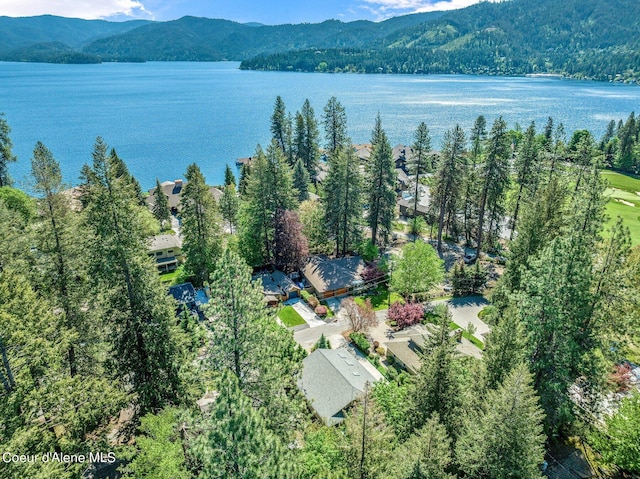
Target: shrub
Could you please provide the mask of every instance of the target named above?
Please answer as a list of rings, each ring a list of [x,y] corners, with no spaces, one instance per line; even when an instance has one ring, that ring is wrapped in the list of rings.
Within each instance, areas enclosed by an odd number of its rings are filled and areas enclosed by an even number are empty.
[[[361,245],[360,249],[360,253],[364,261],[368,262],[372,261],[379,256],[380,252],[377,246],[374,245],[371,241],[367,240]]]
[[[376,347],[375,349],[376,353],[380,356],[384,356],[386,353],[386,349],[383,347]]]
[[[388,317],[391,321],[396,322],[398,327],[403,328],[419,323],[423,319],[424,313],[423,305],[420,303],[401,303],[397,302],[392,304],[388,311]]]
[[[314,309],[319,306],[319,301],[314,295],[309,293],[305,291],[302,291],[301,294],[302,299],[310,306]]]
[[[371,345],[363,333],[354,332],[349,335],[349,338],[353,341],[357,348],[361,350],[363,353],[368,354],[371,347]]]
[[[328,339],[322,334],[321,336],[312,349],[313,352],[317,349],[331,349],[331,345]]]
[[[327,314],[327,309],[326,307],[322,305],[318,305],[314,310],[315,313],[319,316],[326,316]]]

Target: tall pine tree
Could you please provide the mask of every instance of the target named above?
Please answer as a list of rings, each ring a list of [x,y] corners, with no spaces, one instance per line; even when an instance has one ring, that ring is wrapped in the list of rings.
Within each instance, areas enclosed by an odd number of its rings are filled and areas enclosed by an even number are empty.
[[[396,201],[395,189],[396,185],[396,175],[391,146],[383,129],[381,123],[380,115],[378,114],[372,134],[372,154],[365,166],[365,176],[368,187],[367,192],[367,202],[368,206],[367,217],[367,223],[371,230],[371,240],[374,245],[380,244],[385,245],[388,241],[392,226]]]
[[[195,285],[200,286],[209,281],[209,277],[214,266],[215,262],[221,251],[220,239],[221,229],[219,215],[215,201],[198,166],[194,163],[188,166],[185,176],[187,182],[182,189],[181,198],[181,208],[183,245],[182,249],[186,258],[185,265],[185,270],[193,279]]]

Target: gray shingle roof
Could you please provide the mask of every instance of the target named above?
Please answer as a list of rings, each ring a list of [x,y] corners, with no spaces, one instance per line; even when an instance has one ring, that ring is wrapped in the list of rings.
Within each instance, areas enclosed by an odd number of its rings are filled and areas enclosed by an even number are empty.
[[[318,349],[303,360],[303,373],[298,385],[318,415],[329,425],[337,424],[344,419],[342,411],[354,401],[364,394],[366,384],[372,385],[376,380],[358,361],[347,349],[341,348],[336,350],[324,349]]]
[[[361,279],[360,275],[364,269],[365,265],[361,257],[357,256],[331,259],[323,255],[311,257],[303,269],[303,274],[319,294],[326,292],[350,287],[354,281]]]

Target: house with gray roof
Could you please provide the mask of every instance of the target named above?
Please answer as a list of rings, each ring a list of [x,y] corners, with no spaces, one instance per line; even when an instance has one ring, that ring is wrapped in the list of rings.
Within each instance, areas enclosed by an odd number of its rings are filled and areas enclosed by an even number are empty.
[[[177,179],[174,181],[166,181],[161,184],[161,189],[167,199],[171,212],[175,214],[179,212],[181,208],[181,202],[180,204],[182,189],[187,183],[181,179]],[[149,208],[152,209],[155,202],[155,196],[156,187],[154,187],[149,190],[149,195],[145,200]],[[219,189],[210,185],[209,190],[211,194],[216,201],[219,201],[223,193],[220,189]]]
[[[296,285],[294,281],[283,272],[278,270],[268,272],[264,272],[253,277],[254,280],[260,279],[262,283],[263,295],[263,300],[270,305],[276,306],[279,302],[299,297],[300,291],[300,287]]]
[[[367,387],[371,387],[376,380],[374,376],[364,368],[348,349],[340,348],[335,350],[329,349],[318,349],[304,359],[302,374],[298,386],[309,402],[316,414],[328,425],[337,425],[345,419],[344,411],[356,400],[364,395]]]
[[[337,258],[330,258],[324,255],[318,255],[309,258],[302,271],[305,278],[313,288],[318,297],[322,299],[346,294],[356,285],[361,281],[361,275],[366,265],[360,256],[356,256]]]

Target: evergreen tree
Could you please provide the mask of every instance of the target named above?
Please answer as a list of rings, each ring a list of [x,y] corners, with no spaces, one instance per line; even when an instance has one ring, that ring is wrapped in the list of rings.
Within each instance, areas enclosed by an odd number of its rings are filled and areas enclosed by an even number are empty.
[[[13,145],[10,136],[11,129],[6,121],[4,113],[0,113],[0,187],[11,186],[13,181],[8,171],[9,163],[15,162],[17,159],[12,152]]]
[[[185,451],[178,432],[178,417],[179,411],[174,408],[167,408],[158,414],[148,414],[144,416],[138,429],[143,434],[136,437],[136,445],[138,450],[132,461],[125,466],[125,478],[146,479],[188,479],[192,477],[186,466]]]
[[[540,466],[544,459],[544,447],[545,437],[542,430],[543,414],[532,386],[532,377],[525,365],[515,367],[498,388],[488,392],[482,402],[477,416],[470,416],[456,445],[456,457],[462,471],[469,477],[477,478],[506,479],[516,477],[522,479],[541,479]]]
[[[500,209],[509,184],[509,161],[510,151],[505,121],[500,116],[494,123],[488,140],[485,160],[480,170],[480,179],[482,186],[479,208],[479,216],[476,246],[476,256],[479,258],[482,247],[484,224],[487,209],[491,212]],[[494,226],[499,226],[497,217],[492,216],[491,220]]]
[[[333,156],[337,150],[349,147],[350,140],[347,135],[346,113],[343,107],[336,97],[331,97],[326,105],[324,109],[323,121],[325,132],[326,146],[329,156]]]
[[[393,432],[385,422],[383,413],[372,398],[368,387],[364,396],[353,408],[347,416],[344,425],[343,448],[345,460],[350,478],[365,479],[380,479],[388,477],[387,471],[392,458],[392,449],[388,446],[393,443],[395,438]]]
[[[212,318],[210,325],[211,337],[210,347],[211,367],[218,371],[229,371],[237,377],[238,385],[243,392],[253,399],[254,404],[264,407],[271,428],[285,436],[291,433],[301,414],[304,403],[300,398],[295,382],[301,366],[302,352],[293,340],[291,333],[269,318],[263,299],[261,284],[251,282],[251,270],[237,254],[225,249],[213,274],[211,285],[212,299],[206,308],[207,316]]]
[[[534,193],[537,191],[540,172],[538,159],[539,153],[539,149],[536,137],[535,123],[533,121],[525,132],[523,143],[519,149],[514,161],[515,179],[518,186],[518,192],[514,211],[511,222],[511,228],[510,239],[512,239],[517,226],[517,221],[525,188],[529,188]]]
[[[455,437],[458,431],[461,402],[460,388],[456,374],[455,353],[455,341],[450,335],[451,314],[445,304],[436,308],[437,322],[432,329],[432,334],[428,337],[425,353],[421,360],[421,367],[417,375],[412,412],[414,416],[413,427],[418,429],[427,423],[433,414],[437,414],[451,437]]]
[[[249,178],[251,173],[251,168],[250,164],[246,163],[241,166],[241,172],[238,184],[238,191],[240,196],[244,196],[246,192],[247,187]]]
[[[378,114],[372,136],[372,154],[365,166],[365,174],[366,182],[369,187],[367,191],[367,203],[369,207],[367,214],[367,223],[371,230],[371,240],[374,245],[387,243],[392,227],[396,202],[395,190],[396,184],[396,175],[391,146],[381,125],[380,115]]]
[[[303,163],[299,158],[295,165],[293,172],[293,185],[298,192],[298,201],[302,202],[309,199],[309,194],[308,190],[310,177],[308,172]]]
[[[329,238],[327,230],[325,226],[325,217],[324,206],[318,201],[307,201],[301,202],[299,210],[300,220],[303,225],[303,233],[308,240],[310,253],[329,254],[335,250],[332,243]]]
[[[452,462],[451,441],[444,427],[439,421],[437,415],[434,415],[405,442],[400,446],[395,455],[398,459],[393,462],[391,476],[400,479],[454,479],[455,476],[447,472]]]
[[[465,137],[462,129],[457,124],[454,129],[445,132],[442,151],[437,164],[432,191],[432,203],[438,207],[438,235],[437,250],[442,253],[442,234],[444,229],[446,216],[453,217],[457,216],[457,205],[460,201],[460,192],[459,187],[463,182],[465,175]]]
[[[229,373],[224,373],[219,380],[218,390],[219,394],[210,415],[203,422],[204,433],[197,441],[193,449],[202,465],[201,477],[232,478],[236,479],[247,478],[264,479],[293,477],[284,451],[276,436],[270,431],[260,411],[253,408],[249,397],[244,394],[239,386],[237,377]]]
[[[634,147],[637,140],[637,129],[635,116],[634,112],[632,112],[622,128],[618,133],[619,144],[615,162],[616,167],[627,172],[632,172],[635,165],[634,151]]]
[[[34,291],[25,277],[9,268],[0,273],[0,425],[3,447],[27,455],[42,455],[56,450],[71,454],[81,454],[106,440],[103,426],[128,402],[122,392],[117,391],[119,383],[109,378],[92,375],[70,377],[69,371],[68,350],[75,333],[64,328],[65,317],[56,311],[56,307]],[[82,464],[45,463],[39,460],[32,463],[19,463],[3,464],[2,478],[21,479],[25,477],[58,477],[64,479],[79,477],[83,468]]]
[[[319,156],[319,135],[318,124],[314,110],[311,106],[307,98],[302,107],[301,113],[302,123],[302,135],[297,130],[296,137],[302,140],[298,145],[298,159],[301,159],[310,177],[315,181],[318,166]]]
[[[415,215],[420,197],[420,177],[429,171],[429,153],[431,149],[431,138],[426,124],[421,121],[414,134],[414,142],[412,146],[412,155],[409,159],[408,164],[408,169],[413,181],[414,195],[413,214]]]
[[[523,326],[515,311],[508,310],[500,319],[497,325],[494,326],[486,339],[486,345],[483,357],[485,367],[486,375],[484,383],[486,389],[496,389],[509,374],[516,365],[523,363],[526,358],[526,339]]]
[[[163,193],[162,187],[158,179],[156,179],[156,186],[155,190],[153,194],[154,199],[154,203],[152,209],[153,214],[156,219],[160,224],[163,229],[167,223],[170,224],[171,218],[171,214],[170,210],[167,196]]]
[[[87,343],[89,328],[87,324],[83,298],[83,283],[79,278],[83,276],[82,267],[78,260],[81,256],[81,246],[78,241],[83,235],[79,233],[80,227],[70,206],[69,199],[64,192],[65,188],[59,164],[44,144],[38,142],[35,146],[31,163],[31,173],[34,183],[34,190],[40,198],[40,206],[41,222],[36,234],[39,253],[40,267],[42,274],[39,283],[51,302],[62,309],[64,317],[61,321],[67,331],[75,335],[74,339],[70,341],[67,356],[70,376],[75,376],[78,371],[78,349]],[[96,358],[85,358],[83,362],[85,367]]]
[[[471,131],[470,139],[471,147],[469,154],[469,165],[464,184],[464,193],[463,222],[465,234],[466,244],[471,246],[472,232],[476,225],[474,220],[477,219],[480,193],[479,166],[482,162],[487,135],[486,126],[486,118],[480,114],[477,118]]]
[[[294,187],[291,169],[274,140],[267,149],[266,155],[258,146],[247,189],[240,206],[239,221],[240,251],[247,262],[254,266],[265,264],[273,261],[275,223],[277,210],[293,210],[296,206],[298,193]]]
[[[335,251],[338,256],[345,255],[359,244],[362,233],[361,228],[363,210],[362,205],[362,181],[358,162],[352,149],[341,147],[332,153],[329,159],[330,170],[324,183],[325,195],[324,201],[325,211],[325,223],[330,238],[335,241]]]
[[[211,194],[199,167],[195,163],[188,166],[185,176],[186,181],[181,194],[181,207],[183,245],[182,249],[186,259],[185,264],[185,270],[193,279],[195,285],[200,286],[208,281],[215,262],[220,253],[220,238],[221,230],[219,216],[215,200]]]
[[[113,334],[112,342],[114,352],[115,374],[130,383],[141,412],[159,408],[167,402],[177,399],[180,387],[177,370],[173,325],[175,321],[173,307],[158,278],[157,272],[147,257],[147,240],[142,230],[138,219],[143,209],[135,200],[135,193],[132,185],[126,178],[116,175],[112,156],[107,155],[107,147],[99,137],[94,148],[92,166],[84,165],[82,181],[84,223],[91,234],[85,251],[91,251],[91,275],[103,317],[107,318]]]
[[[286,155],[287,151],[287,119],[286,108],[281,96],[277,96],[275,101],[274,108],[271,118],[271,129],[272,137],[282,154]]]
[[[130,172],[126,164],[117,154],[114,148],[112,148],[109,153],[109,160],[112,165],[113,173],[114,177],[119,178],[130,186],[134,194],[136,200],[139,205],[146,208],[145,200],[140,183],[138,181]]]
[[[227,221],[230,233],[233,234],[233,228],[236,223],[239,209],[239,199],[236,193],[234,184],[227,184],[224,189],[222,196],[219,201],[219,208],[224,220]]]
[[[235,188],[236,184],[236,179],[234,174],[231,168],[228,164],[228,163],[225,165],[224,184],[226,186],[233,185]]]

